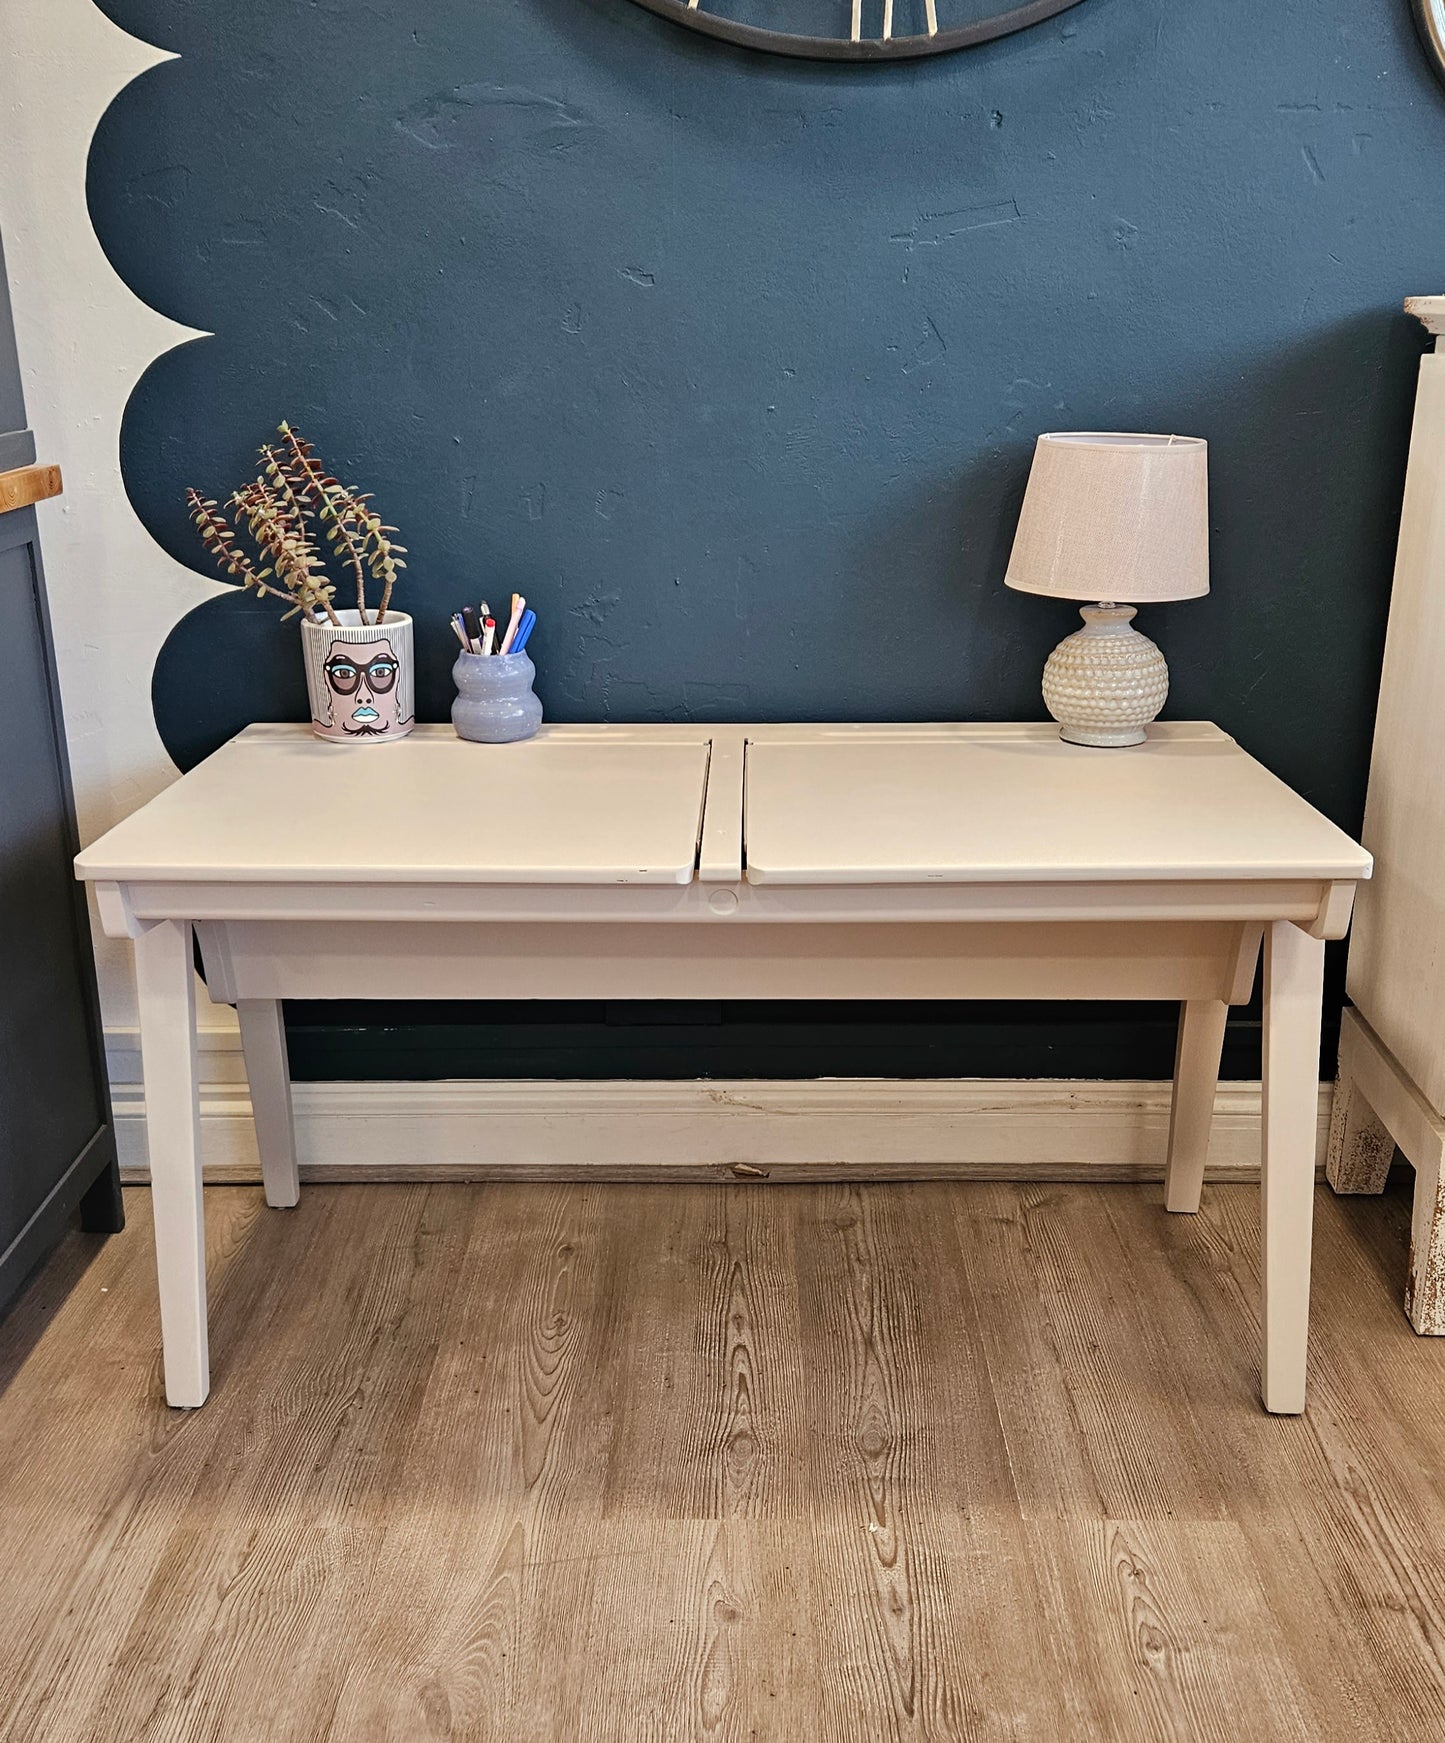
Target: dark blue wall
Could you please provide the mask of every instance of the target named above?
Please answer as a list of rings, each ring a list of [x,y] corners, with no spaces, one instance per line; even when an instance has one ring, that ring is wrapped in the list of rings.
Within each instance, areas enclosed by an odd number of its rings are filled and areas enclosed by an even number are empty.
[[[204,570],[179,501],[187,482],[221,495],[281,414],[300,422],[344,475],[370,485],[412,549],[407,605],[421,620],[420,716],[445,717],[452,607],[520,587],[538,607],[540,687],[554,719],[1037,717],[1039,667],[1073,609],[1004,592],[1000,582],[1033,436],[1046,428],[1179,429],[1213,443],[1215,592],[1145,616],[1174,668],[1170,714],[1212,717],[1345,825],[1358,824],[1419,333],[1398,311],[1405,293],[1438,290],[1445,256],[1445,106],[1399,0],[1087,0],[1057,21],[964,55],[881,68],[824,67],[726,49],[615,0],[103,0],[118,23],[180,55],[125,90],[100,124],[91,159],[91,209],[106,252],[141,297],[214,335],[162,357],[134,392],[123,436],[124,477],[140,515],[165,547]],[[157,715],[173,755],[186,764],[259,712],[304,714],[299,661],[269,612],[238,596],[200,608],[173,635],[156,674]]]

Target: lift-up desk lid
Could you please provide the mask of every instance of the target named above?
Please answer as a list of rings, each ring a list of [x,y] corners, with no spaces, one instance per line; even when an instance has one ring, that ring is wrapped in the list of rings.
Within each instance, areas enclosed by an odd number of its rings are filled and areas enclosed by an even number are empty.
[[[892,884],[1316,878],[1350,880],[1369,876],[1370,855],[1213,725],[1178,723],[1152,726],[1145,745],[1111,751],[1064,744],[1052,725],[980,725],[895,731],[859,728],[844,738],[776,727],[747,746],[745,844],[748,880],[755,884]]]
[[[259,726],[247,730],[84,851],[76,862],[82,878],[123,882],[244,880],[253,883],[688,884],[694,876],[710,752],[705,732],[642,740],[596,728],[587,736],[545,727],[535,740],[501,747],[462,743],[448,726],[421,726],[399,743],[358,749],[324,743],[303,727]]]

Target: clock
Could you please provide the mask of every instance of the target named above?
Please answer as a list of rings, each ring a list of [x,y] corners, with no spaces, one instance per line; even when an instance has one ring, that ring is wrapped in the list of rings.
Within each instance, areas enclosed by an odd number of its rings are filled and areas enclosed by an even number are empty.
[[[1437,76],[1445,83],[1445,0],[1412,0],[1415,17],[1421,40]]]
[[[864,61],[898,60],[972,46],[1002,37],[1060,14],[1082,0],[636,0],[652,12],[713,37],[763,51],[806,58]]]

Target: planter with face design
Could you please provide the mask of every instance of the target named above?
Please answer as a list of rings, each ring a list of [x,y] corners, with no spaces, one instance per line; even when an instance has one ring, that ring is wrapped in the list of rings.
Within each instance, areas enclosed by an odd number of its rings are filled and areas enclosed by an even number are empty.
[[[314,733],[328,741],[361,745],[382,744],[407,736],[414,724],[414,667],[412,618],[389,610],[383,623],[363,623],[357,610],[338,611],[339,625],[302,618],[301,629]]]

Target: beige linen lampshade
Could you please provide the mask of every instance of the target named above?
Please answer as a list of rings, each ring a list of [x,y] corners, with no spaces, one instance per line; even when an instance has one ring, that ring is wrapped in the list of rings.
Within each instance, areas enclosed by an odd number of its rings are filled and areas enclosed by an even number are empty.
[[[1208,593],[1207,443],[1199,438],[1142,434],[1050,433],[1039,437],[1005,583],[1011,589],[1076,600],[1138,604],[1195,597]]]

